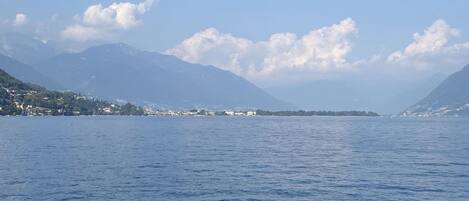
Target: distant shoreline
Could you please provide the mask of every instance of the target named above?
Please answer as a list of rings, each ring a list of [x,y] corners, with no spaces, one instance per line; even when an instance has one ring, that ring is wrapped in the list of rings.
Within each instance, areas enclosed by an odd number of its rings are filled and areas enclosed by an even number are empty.
[[[301,110],[297,111],[267,111],[263,110],[247,111],[216,111],[200,110],[178,111],[174,111],[168,110],[166,111],[145,111],[145,113],[140,115],[130,115],[108,114],[97,114],[59,115],[43,115],[45,114],[37,115],[0,115],[1,116],[41,116],[52,116],[57,117],[64,116],[68,117],[77,116],[247,116],[251,117],[256,116],[271,116],[294,117],[319,116],[341,116],[346,117],[346,116],[369,117],[376,117],[380,116],[378,113],[366,111],[305,111]]]

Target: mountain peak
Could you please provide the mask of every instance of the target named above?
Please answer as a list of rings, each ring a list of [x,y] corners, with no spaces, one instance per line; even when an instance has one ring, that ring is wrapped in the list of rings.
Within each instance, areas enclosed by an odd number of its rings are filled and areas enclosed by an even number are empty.
[[[119,43],[114,43],[104,44],[100,46],[106,46],[115,48],[120,49],[127,50],[131,49],[129,50],[136,50],[136,48],[128,44],[121,42],[117,42]]]
[[[89,53],[94,54],[98,53],[99,54],[104,54],[102,53],[111,54],[118,54],[135,55],[139,53],[141,51],[134,47],[125,43],[119,42],[121,43],[112,43],[95,46],[89,48],[82,52],[85,54]]]
[[[279,101],[251,83],[227,71],[218,70],[214,67],[188,63],[171,56],[165,56],[155,52],[149,52],[137,49],[124,43],[115,43],[92,47],[81,53],[72,53],[58,56],[39,64],[37,69],[58,81],[61,85],[70,90],[77,91],[82,93],[114,100],[125,100],[144,105],[158,106],[160,108],[173,108],[177,109],[200,108],[210,109],[241,108],[281,109],[288,107],[283,102]]]

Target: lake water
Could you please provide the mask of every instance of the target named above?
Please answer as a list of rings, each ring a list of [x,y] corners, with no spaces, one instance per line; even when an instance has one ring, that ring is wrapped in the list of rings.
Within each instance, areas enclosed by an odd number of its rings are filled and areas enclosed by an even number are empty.
[[[469,200],[469,119],[459,118],[433,118],[419,119],[380,117],[375,118],[365,117],[110,117],[0,117],[0,200],[320,200]]]

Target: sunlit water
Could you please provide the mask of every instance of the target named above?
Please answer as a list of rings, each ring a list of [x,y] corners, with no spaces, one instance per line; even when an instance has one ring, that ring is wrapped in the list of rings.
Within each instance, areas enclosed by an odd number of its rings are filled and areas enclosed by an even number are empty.
[[[469,119],[448,118],[422,119],[347,117],[0,117],[0,200],[469,200]]]

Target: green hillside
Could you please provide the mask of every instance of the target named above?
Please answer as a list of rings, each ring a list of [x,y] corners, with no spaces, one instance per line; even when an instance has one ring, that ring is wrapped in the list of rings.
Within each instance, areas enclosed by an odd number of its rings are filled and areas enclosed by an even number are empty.
[[[47,115],[64,115],[68,116],[79,115],[143,115],[143,109],[131,104],[120,105],[114,104],[104,101],[94,99],[71,92],[65,92],[51,91],[36,85],[25,83],[11,76],[0,68],[0,115],[32,115],[36,116]]]

